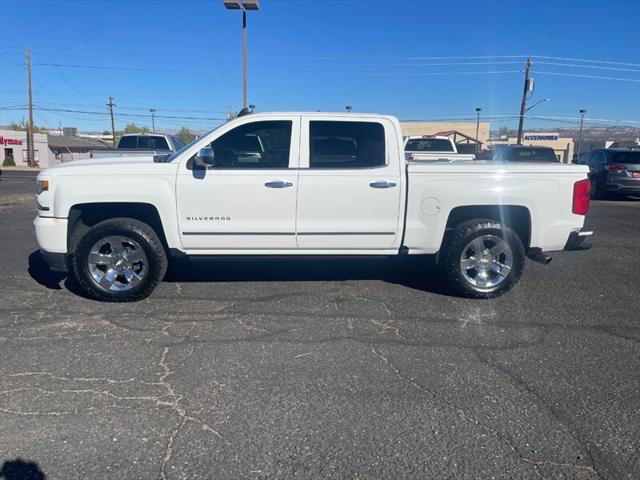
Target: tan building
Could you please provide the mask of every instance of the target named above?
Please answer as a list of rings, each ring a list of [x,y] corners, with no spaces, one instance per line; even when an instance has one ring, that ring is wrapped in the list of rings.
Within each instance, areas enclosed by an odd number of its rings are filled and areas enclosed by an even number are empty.
[[[446,134],[453,131],[458,132],[471,138],[476,139],[476,122],[402,122],[401,124],[403,135],[408,136]],[[483,145],[485,149],[487,142],[490,137],[490,122],[480,122],[479,126],[478,139]]]

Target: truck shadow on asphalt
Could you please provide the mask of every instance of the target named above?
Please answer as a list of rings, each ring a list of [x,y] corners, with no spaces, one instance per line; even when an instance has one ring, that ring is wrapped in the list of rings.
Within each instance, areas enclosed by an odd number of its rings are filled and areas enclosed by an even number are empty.
[[[17,459],[5,461],[0,468],[0,480],[45,480],[46,476],[37,463],[24,460],[20,458],[15,458]]]
[[[436,294],[453,295],[446,286],[444,279],[438,269],[432,256],[418,257],[352,257],[346,258],[330,257],[213,257],[202,259],[172,260],[164,282],[178,282],[299,282],[363,280],[378,280]],[[28,258],[28,273],[37,283],[51,290],[60,290],[64,288],[75,294],[86,297],[84,293],[70,276],[65,273],[52,271],[41,257],[40,253],[37,249]]]

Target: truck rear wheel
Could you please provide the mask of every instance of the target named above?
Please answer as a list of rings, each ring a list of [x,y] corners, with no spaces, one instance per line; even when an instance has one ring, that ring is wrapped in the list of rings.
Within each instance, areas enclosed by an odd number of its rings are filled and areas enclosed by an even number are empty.
[[[137,220],[126,218],[115,218],[98,223],[87,231],[76,244],[72,259],[73,272],[76,280],[83,290],[91,297],[98,300],[112,302],[120,302],[137,301],[147,297],[163,278],[167,268],[167,258],[163,245],[153,228],[146,224]]]
[[[510,290],[518,281],[523,271],[526,258],[524,245],[519,236],[510,228],[492,219],[474,219],[462,223],[456,227],[445,248],[441,264],[450,286],[458,293],[466,297],[475,298],[493,298]]]

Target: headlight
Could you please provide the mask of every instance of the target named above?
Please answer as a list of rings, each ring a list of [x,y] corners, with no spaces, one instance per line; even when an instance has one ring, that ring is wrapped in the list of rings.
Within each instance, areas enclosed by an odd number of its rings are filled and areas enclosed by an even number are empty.
[[[36,191],[36,195],[40,195],[41,193],[49,190],[49,180],[37,180]]]

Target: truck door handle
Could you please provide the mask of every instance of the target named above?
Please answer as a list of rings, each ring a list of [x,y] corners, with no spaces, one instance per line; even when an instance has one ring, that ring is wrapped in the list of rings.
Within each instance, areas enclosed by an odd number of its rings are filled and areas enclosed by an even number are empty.
[[[265,183],[265,187],[270,188],[285,188],[293,186],[293,182],[281,181],[270,181]]]
[[[391,188],[396,186],[396,182],[384,181],[375,181],[368,184],[372,188],[380,189],[387,188]]]

